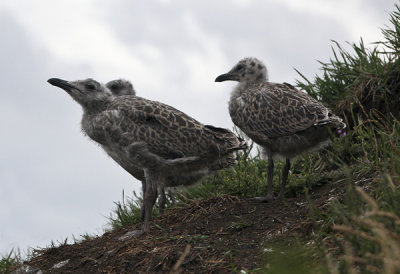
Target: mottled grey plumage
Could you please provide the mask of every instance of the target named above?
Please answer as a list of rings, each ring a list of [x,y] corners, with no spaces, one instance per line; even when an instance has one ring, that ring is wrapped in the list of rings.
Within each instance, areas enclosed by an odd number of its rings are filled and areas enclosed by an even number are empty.
[[[209,163],[208,166],[194,172],[166,176],[165,187],[187,186],[192,185],[211,173],[221,169],[230,167],[236,164],[236,157],[234,153],[223,156],[219,161]],[[130,162],[128,163],[123,162],[119,156],[113,151],[107,148],[104,148],[115,161],[135,178],[141,181],[143,194],[145,192],[146,182],[143,169],[139,163]],[[115,96],[121,96],[128,95],[135,96],[136,92],[129,80],[118,79],[107,82],[105,85]],[[159,213],[162,213],[165,207],[166,197],[164,188],[160,188],[159,205]],[[144,209],[142,206],[142,217],[143,219]]]
[[[218,76],[215,81],[219,82],[229,80],[238,81],[239,83],[232,92],[229,104],[229,112],[234,123],[255,142],[263,148],[269,162],[268,169],[268,195],[261,200],[269,200],[273,198],[272,187],[273,158],[279,157],[286,159],[286,164],[283,170],[280,196],[283,196],[291,159],[303,153],[320,148],[329,143],[330,139],[329,129],[337,129],[344,128],[345,124],[327,108],[313,98],[286,83],[280,84],[268,82],[267,70],[264,64],[256,58],[245,58],[235,65],[228,73]]]
[[[138,162],[143,170],[146,181],[144,193],[144,220],[143,231],[149,231],[149,223],[153,206],[157,197],[157,192],[166,185],[166,176],[176,176],[182,173],[194,173],[207,168],[212,163],[218,163],[224,156],[229,155],[236,151],[247,147],[246,143],[228,130],[204,125],[173,107],[154,101],[135,96],[114,96],[109,89],[92,79],[70,82],[52,77],[48,82],[63,89],[83,107],[82,128],[85,134],[98,143],[119,163],[128,170],[137,168]]]

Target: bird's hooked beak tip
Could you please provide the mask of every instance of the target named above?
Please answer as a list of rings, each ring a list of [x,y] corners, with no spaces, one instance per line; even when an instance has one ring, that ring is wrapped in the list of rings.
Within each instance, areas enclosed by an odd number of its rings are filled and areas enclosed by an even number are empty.
[[[68,81],[57,78],[49,78],[47,82],[54,86],[60,87],[61,88],[65,90],[69,90],[75,87],[68,82]]]
[[[57,78],[51,78],[46,81],[52,85],[56,85],[60,82],[64,81],[64,80]]]
[[[215,80],[215,82],[221,82],[229,80],[233,80],[235,81],[237,80],[235,76],[235,75],[227,73],[225,74],[219,75]]]

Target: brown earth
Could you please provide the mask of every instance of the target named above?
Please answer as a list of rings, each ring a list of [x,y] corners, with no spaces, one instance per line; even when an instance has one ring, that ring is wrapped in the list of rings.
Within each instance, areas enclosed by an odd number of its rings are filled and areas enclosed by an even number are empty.
[[[169,272],[182,273],[230,273],[236,270],[253,270],[263,265],[263,250],[268,241],[274,241],[297,235],[304,238],[312,232],[313,225],[308,213],[310,207],[304,194],[297,197],[265,203],[229,196],[224,196],[195,201],[191,204],[167,210],[165,214],[153,220],[150,233],[121,241],[117,239],[129,231],[140,228],[140,224],[109,232],[100,237],[80,243],[44,249],[35,251],[34,257],[24,264],[40,268],[44,273],[161,273]],[[311,200],[317,208],[326,208],[331,198],[337,196],[340,190],[335,188],[333,184],[326,184],[315,189],[310,195]],[[64,266],[55,269],[53,265],[68,260]]]

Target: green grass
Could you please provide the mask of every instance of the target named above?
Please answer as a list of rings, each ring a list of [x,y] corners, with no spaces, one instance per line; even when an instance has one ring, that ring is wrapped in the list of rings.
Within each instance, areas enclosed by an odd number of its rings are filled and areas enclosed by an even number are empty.
[[[143,201],[142,197],[140,197],[133,191],[133,197],[129,197],[125,198],[124,191],[122,194],[122,202],[118,201],[114,203],[116,207],[113,211],[108,218],[110,226],[114,229],[140,222],[140,208]]]
[[[317,75],[313,81],[306,78],[301,72],[297,71],[304,81],[297,81],[297,85],[312,96],[320,100],[338,114],[345,117],[347,123],[352,127],[355,121],[354,117],[363,116],[373,110],[382,115],[387,119],[395,118],[399,121],[400,115],[398,108],[399,99],[398,92],[398,85],[400,78],[400,63],[399,56],[400,42],[399,38],[400,28],[400,15],[399,8],[396,4],[395,9],[390,16],[391,27],[382,28],[383,40],[375,43],[374,47],[370,49],[366,47],[362,39],[357,43],[349,43],[353,52],[346,51],[339,43],[333,41],[334,45],[332,48],[333,56],[328,62],[320,62],[322,71],[321,75]]]
[[[11,250],[7,255],[3,256],[2,257],[0,260],[0,273],[9,273],[13,267],[14,267],[22,262],[21,256],[20,253],[14,250]]]
[[[344,51],[342,47],[335,42],[338,52],[333,49],[334,57],[329,63],[322,63],[323,76],[316,76],[314,81],[307,80],[303,83],[299,81],[298,85],[314,97],[318,98],[346,117],[349,127],[346,137],[335,139],[330,153],[322,152],[318,155],[326,160],[330,157],[337,160],[337,169],[344,173],[345,195],[340,199],[334,200],[328,211],[322,211],[314,208],[311,212],[311,216],[318,225],[314,239],[317,245],[325,247],[323,251],[326,255],[325,263],[330,273],[400,273],[400,164],[400,131],[398,103],[400,79],[398,54],[400,46],[400,18],[399,7],[397,6],[391,16],[392,27],[382,30],[385,38],[383,42],[378,42],[372,50],[366,49],[362,41],[358,45],[352,44],[353,54]]]

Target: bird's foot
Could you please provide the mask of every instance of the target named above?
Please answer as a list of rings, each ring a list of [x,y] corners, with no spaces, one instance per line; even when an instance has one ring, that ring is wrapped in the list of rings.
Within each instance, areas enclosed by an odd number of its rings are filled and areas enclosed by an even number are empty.
[[[132,230],[134,231],[130,231],[126,233],[122,236],[118,237],[118,240],[123,241],[133,237],[137,237],[142,235],[143,233],[144,235],[144,231],[142,230]]]
[[[264,197],[254,197],[250,199],[253,200],[261,202],[270,202],[274,200],[275,198],[274,199],[273,195],[268,195]]]

